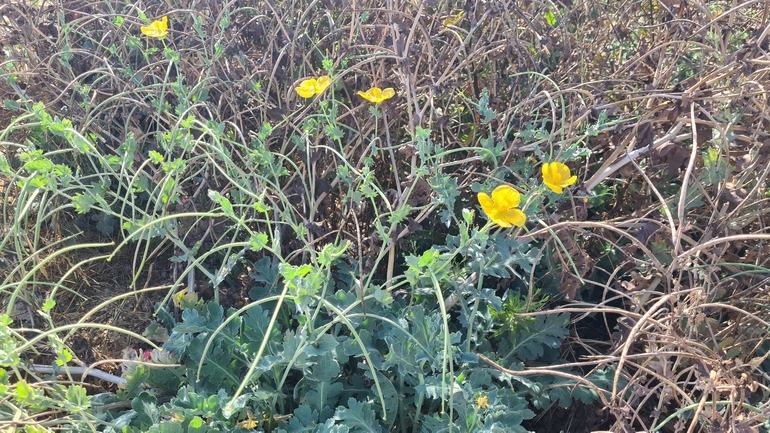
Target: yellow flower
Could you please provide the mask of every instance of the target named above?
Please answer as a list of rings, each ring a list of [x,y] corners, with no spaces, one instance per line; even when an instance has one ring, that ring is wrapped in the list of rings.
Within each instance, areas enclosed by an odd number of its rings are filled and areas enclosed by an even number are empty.
[[[484,409],[487,407],[488,403],[488,397],[484,395],[477,397],[476,402],[477,407],[480,409]]]
[[[551,163],[544,163],[542,167],[543,182],[544,182],[546,186],[556,193],[561,194],[564,188],[574,184],[577,180],[577,176],[570,176],[570,170],[565,164],[558,162]]]
[[[197,293],[193,292],[188,292],[188,288],[185,288],[176,293],[177,294],[172,295],[172,299],[176,307],[184,309],[190,306],[194,306],[198,301],[198,297]]]
[[[163,38],[167,35],[168,31],[168,21],[167,16],[163,16],[161,21],[155,20],[150,25],[141,27],[141,32],[145,35],[149,37]]]
[[[513,188],[505,185],[501,185],[494,189],[490,197],[484,193],[478,193],[478,200],[490,220],[502,227],[510,227],[513,225],[521,228],[526,222],[526,216],[521,210],[516,209],[520,203],[520,193]]]
[[[331,84],[331,78],[328,76],[322,76],[317,79],[313,78],[304,80],[300,83],[300,86],[295,88],[296,93],[303,98],[310,98],[317,94],[319,95],[325,91],[327,87]]]
[[[395,92],[393,88],[387,88],[383,90],[377,87],[374,87],[365,92],[358,90],[358,94],[363,98],[373,103],[380,103],[394,96]]]
[[[444,27],[448,27],[453,25],[459,21],[462,17],[464,15],[464,11],[460,10],[455,16],[449,15],[442,23]]]

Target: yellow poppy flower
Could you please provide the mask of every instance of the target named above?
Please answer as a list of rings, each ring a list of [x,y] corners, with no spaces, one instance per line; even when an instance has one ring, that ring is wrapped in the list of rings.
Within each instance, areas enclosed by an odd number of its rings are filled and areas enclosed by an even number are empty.
[[[458,11],[460,12],[453,16],[449,15],[442,23],[444,27],[448,27],[453,25],[459,21],[463,17],[464,13],[464,11]]]
[[[549,188],[557,194],[561,194],[564,188],[574,184],[577,180],[577,176],[570,176],[570,170],[565,164],[558,162],[554,162],[552,163],[544,163],[542,167],[543,183]]]
[[[377,87],[374,87],[365,92],[358,90],[358,94],[363,98],[373,103],[380,103],[394,96],[395,92],[393,88],[387,88],[383,90]]]
[[[160,21],[156,20],[151,23],[150,25],[141,27],[141,32],[148,37],[163,38],[167,35],[168,31],[168,20],[166,15]]]
[[[193,292],[188,292],[187,287],[172,295],[172,299],[176,307],[185,309],[187,306],[194,305],[198,302],[198,297],[197,293]]]
[[[500,185],[492,191],[491,197],[484,193],[478,193],[478,199],[482,208],[490,220],[502,227],[509,227],[513,226],[522,227],[526,221],[526,215],[518,208],[521,198],[519,192],[507,185]]]
[[[319,95],[325,91],[327,87],[331,84],[331,78],[328,76],[322,76],[317,79],[313,78],[304,80],[300,83],[300,86],[295,88],[296,93],[303,98],[310,98],[317,94]]]
[[[488,397],[484,395],[480,396],[476,399],[476,404],[479,409],[484,409],[487,407],[488,403]]]

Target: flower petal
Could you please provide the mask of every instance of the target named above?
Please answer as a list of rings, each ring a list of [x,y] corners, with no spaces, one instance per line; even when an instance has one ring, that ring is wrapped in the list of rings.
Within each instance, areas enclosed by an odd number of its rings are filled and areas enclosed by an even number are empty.
[[[165,15],[160,21],[156,20],[151,23],[150,25],[141,27],[141,32],[145,35],[149,37],[163,38],[167,35],[168,23],[168,19]]]
[[[499,218],[507,223],[509,228],[513,224],[513,226],[521,227],[525,225],[526,221],[526,216],[522,210],[518,209],[512,209],[507,211],[499,213]]]
[[[317,92],[315,91],[317,83],[316,79],[312,78],[304,80],[299,84],[301,86],[294,88],[298,95],[304,98],[310,98]]]
[[[298,95],[303,98],[310,98],[314,95],[314,91],[310,89],[308,89],[304,87],[295,87],[295,90]]]
[[[149,37],[154,37],[155,33],[154,29],[152,25],[147,25],[149,26],[142,26],[141,28],[141,32],[145,35]]]
[[[381,89],[377,87],[373,87],[365,92],[359,91],[358,94],[363,98],[373,103],[377,104],[382,102],[394,96],[395,94],[395,90],[391,88]]]
[[[520,206],[520,193],[513,188],[507,185],[499,185],[492,193],[492,199],[495,203],[495,207],[500,211],[506,211],[512,208]]]
[[[502,227],[507,228],[511,227],[511,224],[505,219],[501,217],[497,214],[494,215],[496,216],[489,216],[492,221],[496,224]]]
[[[500,211],[498,207],[488,195],[484,193],[479,193],[477,197],[484,211],[489,219],[495,223],[503,227],[510,227],[510,224],[505,221],[506,220],[500,218]]]
[[[569,167],[568,167],[564,164],[559,162],[555,162],[558,174],[559,180],[561,182],[563,182],[567,180],[570,176],[570,172]]]
[[[317,94],[320,94],[324,92],[332,82],[331,78],[328,76],[322,76],[318,78],[315,86],[315,90]]]
[[[574,184],[577,180],[577,176],[570,176],[570,171],[568,166],[560,162],[553,162],[551,163],[545,163],[542,165],[543,181],[546,186],[557,194],[561,194],[564,188]]]
[[[496,211],[494,203],[488,195],[484,193],[478,193],[477,197],[480,204],[485,213],[488,215]]]
[[[547,179],[548,182],[552,182],[554,180],[553,177],[550,167],[550,163],[544,163],[541,168],[544,181]]]
[[[546,180],[545,176],[544,178],[544,184],[550,189],[557,194],[561,194],[563,191],[563,187],[559,185]]]
[[[375,101],[369,92],[358,91],[359,96],[360,96],[368,101],[372,102],[376,102]]]

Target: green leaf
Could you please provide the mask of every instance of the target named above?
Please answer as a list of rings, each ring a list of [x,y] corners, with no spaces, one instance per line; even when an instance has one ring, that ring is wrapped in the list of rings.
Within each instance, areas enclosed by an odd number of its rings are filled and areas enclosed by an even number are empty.
[[[274,266],[272,265],[272,261],[270,257],[265,257],[254,263],[252,267],[255,272],[248,274],[255,282],[262,283],[268,287],[272,286],[275,280],[279,277],[280,273],[279,268],[280,264],[278,263]]]
[[[293,331],[290,331],[285,334],[283,344],[283,350],[282,354],[284,359],[290,359],[294,361],[294,365],[299,368],[311,367],[312,363],[308,361],[308,357],[302,348],[304,343],[301,338],[296,336]]]
[[[203,419],[196,415],[190,422],[187,429],[187,433],[206,433],[208,430],[208,428],[204,422]]]
[[[33,173],[48,174],[53,171],[54,165],[50,160],[43,158],[31,160],[24,165],[24,169],[29,173]]]
[[[424,316],[424,307],[420,305],[412,307],[410,318],[412,323],[411,332],[413,336],[421,345],[421,348],[417,350],[415,361],[430,361],[434,359],[436,351],[443,351],[443,344],[436,336],[441,334],[441,325],[440,320],[436,314],[428,317]],[[422,348],[429,350],[427,354]]]
[[[504,153],[504,142],[499,142],[495,143],[494,137],[490,136],[480,141],[481,147],[489,152],[479,152],[483,159],[483,161],[492,163],[496,165],[499,159]]]
[[[78,153],[82,153],[83,154],[95,151],[93,143],[78,133],[73,129],[69,128],[65,133],[67,137],[69,142],[71,143]]]
[[[279,271],[285,280],[290,280],[301,279],[310,273],[313,269],[312,265],[307,264],[299,266],[295,266],[287,264],[280,264],[279,267]]]
[[[392,225],[393,224],[398,224],[405,220],[412,211],[413,207],[407,204],[403,204],[391,213],[388,218],[388,223]]]
[[[309,433],[315,431],[319,420],[319,415],[317,411],[313,410],[307,405],[300,405],[294,412],[294,416],[289,420],[287,433]]]
[[[85,388],[79,385],[73,385],[68,387],[66,393],[66,398],[68,402],[73,407],[69,409],[78,412],[87,410],[90,406],[89,400],[90,402],[91,397],[87,395],[87,392]]]
[[[210,414],[217,413],[220,408],[220,400],[217,395],[213,395],[206,397],[196,393],[190,384],[180,389],[176,397],[172,399],[170,403],[172,407],[194,411],[201,414]]]
[[[425,415],[422,419],[421,433],[447,433],[451,431],[462,431],[459,426],[452,421],[447,413],[443,413],[440,417],[433,415]]]
[[[333,140],[338,141],[344,138],[344,133],[340,127],[336,124],[328,124],[325,128],[326,135]]]
[[[717,185],[724,179],[732,173],[732,167],[727,164],[726,158],[722,158],[718,149],[710,148],[707,151],[702,153],[704,168],[700,176],[707,185]]]
[[[599,388],[606,390],[605,396],[610,396],[613,386],[616,370],[610,368],[605,369],[598,369],[586,378]],[[598,393],[593,389],[588,388],[584,386],[580,386],[572,389],[574,389],[573,397],[578,398],[584,403],[588,404],[592,403],[599,398]],[[618,389],[627,389],[628,380],[621,375],[618,381]],[[633,392],[632,388],[627,390],[629,393]]]
[[[122,431],[125,427],[128,432],[130,422],[137,416],[137,412],[131,410],[110,421],[110,423],[115,429],[111,431]],[[109,429],[104,431],[110,431]]]
[[[460,193],[460,189],[455,177],[451,177],[443,173],[438,173],[427,180],[429,184],[436,194],[434,201],[442,204],[446,209],[446,213],[441,213],[441,220],[448,228],[451,222],[451,217],[454,216],[455,202]]]
[[[126,371],[124,375],[127,381],[127,384],[125,390],[121,390],[121,396],[126,399],[138,396],[149,375],[149,369],[143,365],[139,364],[133,364],[129,363],[126,367]]]
[[[249,351],[255,354],[263,340],[270,321],[270,312],[262,309],[258,304],[248,310],[247,314],[243,318],[243,324],[242,341],[248,343]],[[271,349],[281,342],[280,331],[275,327],[273,327],[270,340],[276,344],[268,345],[268,354],[272,354]]]
[[[361,403],[351,397],[348,401],[348,408],[342,407],[338,407],[333,418],[338,421],[342,421],[342,424],[349,428],[351,432],[356,433],[360,432],[365,433],[381,433],[382,429],[375,419],[375,414],[368,403]]]
[[[11,167],[6,158],[2,155],[0,155],[0,173],[7,175],[11,175],[13,172]]]
[[[10,111],[16,112],[20,110],[20,105],[18,102],[7,99],[3,99],[3,104],[6,109]]]
[[[549,26],[554,27],[555,27],[556,23],[556,18],[554,13],[552,10],[548,10],[545,14],[546,21]]]
[[[179,421],[173,420],[164,420],[159,423],[157,427],[160,433],[185,433],[182,425]]]
[[[152,426],[158,422],[160,418],[160,411],[157,405],[157,398],[147,392],[143,392],[133,399],[131,403],[132,408],[138,415],[132,420],[131,425],[141,428],[146,428]]]
[[[516,272],[517,268],[526,273],[530,272],[533,266],[537,264],[538,256],[538,250],[530,248],[529,244],[522,244],[514,239],[507,239],[505,233],[499,232],[490,237],[488,242],[483,244],[473,243],[465,250],[466,254],[471,260],[471,268],[473,272],[478,272],[485,275],[502,278],[510,278],[510,271]],[[460,236],[447,236],[447,246],[458,248],[462,242]]]
[[[439,252],[432,248],[425,251],[420,258],[419,263],[418,263],[421,268],[433,266],[437,261],[439,256]]]
[[[195,308],[187,308],[182,313],[183,322],[176,325],[173,330],[174,333],[199,333],[208,330],[206,317],[201,315]]]
[[[341,370],[338,362],[331,353],[327,353],[320,357],[310,372],[306,377],[311,380],[323,383],[329,383],[340,375]]]
[[[162,155],[158,152],[154,150],[152,150],[148,152],[148,156],[153,163],[156,164],[160,164],[162,163],[164,159]]]
[[[212,393],[222,389],[231,394],[239,384],[247,369],[247,365],[243,362],[239,362],[232,353],[233,348],[225,342],[225,338],[217,338],[206,353],[200,373],[200,379],[196,384],[196,389],[201,389]],[[199,362],[204,356],[204,348],[207,340],[206,336],[199,335],[191,341],[187,352],[196,369]]]
[[[49,297],[45,301],[42,308],[44,312],[48,313],[56,304],[55,300],[54,299]]]
[[[368,110],[371,115],[376,119],[380,119],[382,117],[382,113],[381,112],[377,107],[376,105],[371,105]]]
[[[472,388],[477,389],[481,389],[491,387],[492,383],[490,374],[484,370],[474,370],[470,375],[469,379],[469,383]]]
[[[14,395],[15,400],[19,403],[26,406],[30,405],[30,404],[35,397],[35,393],[32,387],[29,386],[24,380],[20,380],[16,385],[16,389]]]
[[[332,335],[328,334],[322,334],[314,341],[306,346],[304,350],[306,354],[310,356],[317,357],[323,356],[333,351],[339,344],[339,343]]]
[[[480,98],[476,106],[478,114],[481,116],[483,116],[481,120],[482,125],[485,125],[489,123],[497,116],[497,112],[489,107],[489,93],[487,88],[483,88],[481,92]]]
[[[251,265],[254,272],[250,272],[249,275],[255,283],[263,283],[260,285],[255,285],[249,292],[249,297],[254,300],[260,299],[267,296],[268,292],[275,289],[275,285],[280,274],[279,269],[280,263],[276,263],[273,267],[271,258],[265,257]]]
[[[249,242],[250,247],[252,251],[257,252],[261,250],[266,246],[268,242],[268,238],[266,234],[262,233],[256,233],[250,237]]]
[[[214,288],[218,287],[232,271],[235,267],[241,260],[249,247],[241,249],[237,254],[230,254],[220,268],[215,274],[211,282]]]
[[[344,243],[339,245],[331,244],[326,245],[320,253],[318,257],[318,262],[322,267],[326,268],[332,264],[344,255],[350,244],[350,242],[346,240]]]
[[[214,202],[220,205],[224,214],[228,217],[232,219],[237,219],[234,212],[231,202],[225,197],[216,191],[210,189],[208,192],[208,197]]]
[[[186,333],[173,333],[164,344],[163,348],[175,354],[180,355],[185,352],[185,351],[190,344],[192,340],[191,334]]]
[[[117,224],[115,218],[111,215],[105,212],[101,212],[91,216],[91,220],[97,222],[96,227],[99,232],[103,235],[107,236],[111,235],[114,231]]]
[[[385,414],[383,414],[383,408],[379,405],[375,405],[376,412],[379,413],[381,418],[387,419],[385,423],[385,431],[390,431],[397,417],[397,412],[400,398],[392,381],[378,371],[377,374],[385,402]],[[371,372],[372,371],[368,370],[364,374],[370,379],[372,379]]]
[[[552,314],[544,316],[535,316],[532,321],[526,322],[526,326],[522,326],[518,329],[514,330],[515,334],[515,338],[512,342],[513,347],[511,352],[521,361],[528,361],[537,359],[543,356],[544,352],[544,346],[553,349],[558,349],[561,345],[561,341],[567,334],[566,326],[569,319],[569,313],[563,313],[561,314]]]
[[[383,338],[387,343],[390,350],[384,357],[383,370],[389,370],[395,367],[401,376],[405,376],[409,375],[416,376],[424,373],[417,359],[418,347],[404,332],[395,329],[387,333]]]
[[[343,384],[339,382],[330,383],[328,382],[312,382],[312,389],[305,394],[305,401],[308,406],[315,411],[319,412],[322,421],[332,415],[332,410],[337,404],[339,396],[343,389]]]

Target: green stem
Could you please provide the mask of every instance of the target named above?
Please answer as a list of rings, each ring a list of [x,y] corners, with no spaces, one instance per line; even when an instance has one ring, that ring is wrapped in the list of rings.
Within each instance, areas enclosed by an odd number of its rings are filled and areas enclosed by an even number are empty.
[[[662,427],[676,418],[684,414],[685,412],[696,409],[700,406],[700,403],[695,403],[679,409],[668,417],[657,427],[653,425],[651,429],[654,432],[660,431]],[[716,407],[732,405],[736,405],[738,409],[745,407],[758,414],[762,414],[762,410],[754,406],[744,403],[737,404],[733,401],[719,401],[715,402],[704,402],[703,406],[714,406]]]

